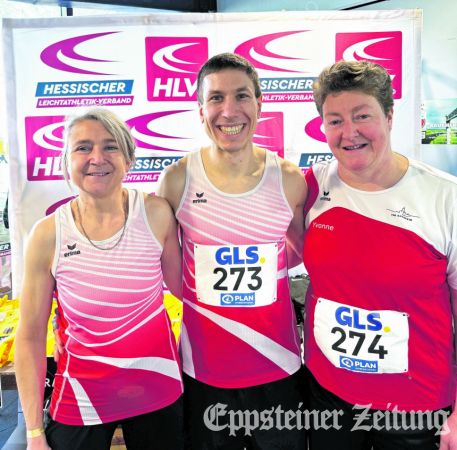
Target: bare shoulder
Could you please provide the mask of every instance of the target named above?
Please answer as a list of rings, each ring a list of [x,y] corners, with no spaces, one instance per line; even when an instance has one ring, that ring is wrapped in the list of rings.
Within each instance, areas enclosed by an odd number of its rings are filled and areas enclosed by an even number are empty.
[[[148,223],[151,230],[155,236],[161,243],[163,245],[165,237],[169,231],[170,227],[174,228],[175,220],[173,211],[168,201],[164,198],[154,195],[144,194],[145,209]]]
[[[186,170],[188,157],[186,156],[177,161],[169,166],[163,171],[159,181],[159,185],[157,191],[157,195],[167,199],[175,211],[179,205],[184,190],[186,178]]]
[[[34,261],[51,262],[54,255],[56,239],[55,214],[51,214],[35,223],[27,239],[27,253]]]
[[[166,215],[164,216],[171,215],[172,217],[173,213],[171,207],[169,203],[165,198],[154,195],[143,193],[144,197],[144,201],[146,213],[148,217],[152,217]]]
[[[279,159],[283,180],[283,185],[286,196],[291,204],[304,204],[307,194],[307,187],[304,175],[299,167],[290,161],[282,159]]]

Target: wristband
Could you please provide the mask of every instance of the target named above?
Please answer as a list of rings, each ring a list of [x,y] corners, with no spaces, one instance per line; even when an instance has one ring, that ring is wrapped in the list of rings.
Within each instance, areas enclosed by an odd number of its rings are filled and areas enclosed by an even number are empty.
[[[26,434],[27,436],[27,438],[34,438],[42,435],[43,433],[44,435],[44,430],[41,426],[41,428],[31,429],[33,430],[27,430]]]

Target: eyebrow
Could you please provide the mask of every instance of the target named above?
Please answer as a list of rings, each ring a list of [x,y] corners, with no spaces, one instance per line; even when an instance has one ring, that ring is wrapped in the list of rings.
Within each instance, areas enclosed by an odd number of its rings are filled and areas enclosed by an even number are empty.
[[[237,93],[248,91],[250,90],[248,86],[245,86],[243,87],[238,88],[234,91]],[[216,94],[220,94],[224,93],[224,91],[218,90],[212,90],[208,91],[207,95]]]
[[[355,113],[366,107],[372,109],[372,106],[368,104],[363,104],[355,107],[350,111],[353,113]],[[342,114],[338,112],[328,112],[324,115],[327,116],[339,116]]]
[[[90,144],[94,143],[93,142],[92,140],[88,139],[83,139],[75,142],[73,145]],[[107,138],[109,139],[105,139],[101,142],[104,144],[115,143],[117,144],[116,140],[113,138]]]

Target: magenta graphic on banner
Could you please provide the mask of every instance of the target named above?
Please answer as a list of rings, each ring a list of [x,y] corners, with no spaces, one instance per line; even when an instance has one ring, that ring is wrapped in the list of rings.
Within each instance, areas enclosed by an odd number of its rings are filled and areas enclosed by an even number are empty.
[[[200,67],[208,58],[208,39],[204,37],[147,37],[145,41],[146,49],[147,95],[148,101],[193,101],[197,99],[196,91],[197,77]]]
[[[63,199],[62,199],[55,203],[51,205],[46,209],[45,214],[47,216],[53,213],[57,208],[66,203],[76,198],[76,195],[72,195],[74,196],[67,197]]]
[[[113,75],[107,73],[83,69],[78,67],[78,64],[82,62],[93,62],[95,66],[99,63],[113,62],[114,61],[95,58],[81,54],[76,51],[76,47],[80,44],[93,39],[99,38],[103,36],[112,34],[118,32],[103,32],[78,36],[56,42],[43,50],[40,56],[41,60],[47,65],[55,69],[62,71],[81,74],[104,75]]]
[[[398,99],[402,97],[402,32],[398,31],[392,31],[388,32],[372,32],[336,33],[336,52],[335,61],[344,60],[368,60],[383,66],[388,71],[392,78],[393,95],[394,99]]]
[[[258,122],[256,130],[253,139],[254,144],[277,153],[280,157],[284,157],[284,137],[283,116],[283,112],[263,112]]]
[[[322,142],[327,142],[326,137],[323,131],[322,130],[322,124],[323,126],[322,120],[320,116],[318,116],[306,123],[304,130],[306,135],[310,137],[315,140]]]
[[[175,139],[192,139],[192,137],[178,136],[161,133],[153,130],[153,122],[167,116],[189,112],[195,112],[192,110],[174,110],[170,111],[164,111],[152,113],[132,118],[125,122],[130,126],[138,147],[144,149],[178,152],[183,150],[172,149],[172,147],[163,145],[164,144],[158,145],[156,141],[160,140]],[[179,116],[175,119],[178,124],[182,117]],[[160,128],[159,123],[156,128]],[[152,142],[153,139],[156,143]]]
[[[63,146],[63,136],[65,116],[44,116],[40,117],[25,117],[26,144],[27,160],[27,179],[30,181],[40,181],[59,180],[63,179],[61,167],[61,157]]]
[[[274,53],[267,49],[267,46],[273,41],[286,36],[304,32],[304,30],[299,30],[297,31],[290,31],[275,33],[259,36],[244,42],[237,47],[234,52],[244,57],[252,63],[257,69],[261,69],[273,71],[288,72],[299,72],[295,70],[291,70],[284,66],[284,60],[300,60],[300,58],[282,55]],[[266,62],[269,58],[275,60],[275,65]]]

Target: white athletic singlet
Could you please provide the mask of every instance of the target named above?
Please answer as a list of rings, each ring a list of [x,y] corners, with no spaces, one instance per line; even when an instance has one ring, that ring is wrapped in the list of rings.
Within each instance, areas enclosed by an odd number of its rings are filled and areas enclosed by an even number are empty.
[[[434,410],[451,405],[455,393],[453,382],[453,338],[450,288],[457,288],[457,178],[410,159],[408,171],[397,184],[386,190],[370,192],[355,189],[342,182],[337,173],[336,160],[316,164],[308,171],[306,177],[309,188],[309,200],[305,208],[306,229],[303,260],[312,280],[306,300],[305,343],[305,363],[323,387],[352,404],[367,405],[375,409]]]
[[[240,388],[269,382],[283,378],[297,371],[300,366],[300,348],[295,316],[289,294],[286,254],[286,233],[293,215],[283,191],[281,169],[276,155],[266,150],[265,171],[258,185],[250,191],[240,194],[228,194],[220,191],[209,181],[204,170],[200,151],[188,155],[185,190],[176,215],[183,233],[183,295],[184,305],[182,338],[183,369],[186,374],[206,384],[227,388]]]
[[[182,393],[182,383],[175,340],[163,302],[161,261],[162,247],[149,228],[145,212],[143,193],[129,190],[129,212],[124,236],[113,250],[100,250],[91,245],[76,227],[69,202],[56,210],[56,249],[53,266],[53,272],[58,290],[59,326],[63,331],[65,351],[58,364],[50,411],[53,419],[64,424],[77,425],[90,425],[109,422],[154,411],[174,403]],[[108,247],[119,239],[122,229],[111,238],[97,243]]]

